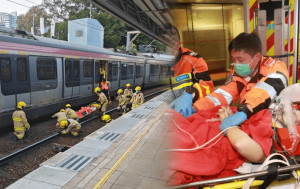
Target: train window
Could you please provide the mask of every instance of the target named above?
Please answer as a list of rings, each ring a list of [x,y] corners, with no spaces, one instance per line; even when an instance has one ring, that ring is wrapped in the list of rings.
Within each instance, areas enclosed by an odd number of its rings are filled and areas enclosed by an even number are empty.
[[[65,63],[65,78],[67,79],[72,77],[71,72],[71,60],[66,60]]]
[[[108,80],[111,81],[117,81],[118,79],[118,62],[111,62],[113,63],[109,63],[108,66]]]
[[[133,69],[134,65],[130,64],[128,66],[128,72],[127,79],[133,79]]]
[[[46,58],[42,57],[44,58],[37,58],[37,78],[40,80],[45,80],[56,79],[57,77],[57,66],[56,59],[54,58]]]
[[[75,78],[79,78],[80,74],[79,76],[80,72],[80,63],[77,59],[77,61],[73,61],[73,75]]]
[[[27,63],[25,58],[19,58],[17,59],[17,63],[18,77],[19,81],[26,81],[27,79]]]
[[[1,78],[2,82],[10,82],[12,79],[11,67],[11,63],[9,58],[2,58],[0,59],[1,67]]]
[[[160,71],[160,76],[162,79],[167,78],[168,70],[168,66],[161,66]]]
[[[127,70],[128,64],[121,64],[121,80],[126,80],[127,78]]]
[[[139,65],[136,65],[136,78],[142,78],[143,76],[144,67]]]
[[[93,77],[93,70],[94,72],[93,61],[91,60],[84,60],[83,62],[83,66],[84,72],[83,70],[84,74],[84,77]]]
[[[157,76],[159,73],[159,65],[150,65],[150,75],[153,76]]]

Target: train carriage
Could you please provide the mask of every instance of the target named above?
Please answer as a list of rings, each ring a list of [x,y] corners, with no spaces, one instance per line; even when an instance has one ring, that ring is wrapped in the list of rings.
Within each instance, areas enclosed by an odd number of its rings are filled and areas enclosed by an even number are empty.
[[[46,116],[64,107],[65,103],[70,103],[74,107],[78,107],[96,100],[96,95],[93,94],[93,90],[104,77],[111,82],[111,94],[114,95],[119,88],[124,88],[126,83],[130,83],[134,86],[152,86],[161,83],[160,78],[166,78],[166,73],[159,72],[161,65],[169,68],[175,63],[172,56],[162,59],[156,59],[152,57],[135,56],[117,53],[102,48],[82,45],[37,36],[33,36],[24,32],[20,35],[15,29],[8,32],[0,29],[0,66],[1,80],[0,85],[1,89],[0,98],[0,119],[1,123],[0,130],[6,129],[12,125],[11,115],[15,108],[18,101],[24,101],[27,105],[26,113],[29,120],[37,119],[42,116]],[[161,73],[163,77],[159,77]]]

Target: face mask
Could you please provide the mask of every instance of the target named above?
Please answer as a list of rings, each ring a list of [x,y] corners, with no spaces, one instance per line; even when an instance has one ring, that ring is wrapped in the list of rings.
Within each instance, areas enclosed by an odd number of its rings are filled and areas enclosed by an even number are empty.
[[[230,64],[233,65],[235,69],[235,73],[240,76],[243,77],[245,77],[249,75],[254,71],[250,69],[250,65],[254,58],[253,56],[253,59],[249,62],[251,63],[245,64],[234,63]]]

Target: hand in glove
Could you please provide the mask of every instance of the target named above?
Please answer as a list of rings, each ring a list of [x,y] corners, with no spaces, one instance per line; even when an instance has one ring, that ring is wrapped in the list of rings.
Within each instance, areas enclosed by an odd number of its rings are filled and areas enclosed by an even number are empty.
[[[234,114],[224,119],[219,128],[220,128],[221,132],[222,131],[233,126],[238,126],[243,123],[243,122],[247,120],[247,115],[243,112],[241,112],[239,111]],[[224,133],[225,137],[227,134],[226,130]]]
[[[29,131],[30,127],[29,123],[28,122],[25,126],[25,131]]]
[[[170,108],[171,108],[183,115],[185,118],[190,116],[194,113],[195,113],[194,109],[192,107],[193,99],[193,95],[189,93],[185,92],[181,95],[181,96],[174,100],[170,106]]]
[[[67,130],[63,130],[62,132],[61,130],[61,134],[63,134],[63,135],[68,133],[65,131]]]

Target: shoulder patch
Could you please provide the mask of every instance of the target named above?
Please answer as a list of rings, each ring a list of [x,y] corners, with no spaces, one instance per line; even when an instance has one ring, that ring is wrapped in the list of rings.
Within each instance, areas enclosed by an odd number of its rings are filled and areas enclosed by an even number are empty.
[[[227,78],[225,82],[225,86],[226,85],[232,82],[233,78],[233,74],[230,74]]]

